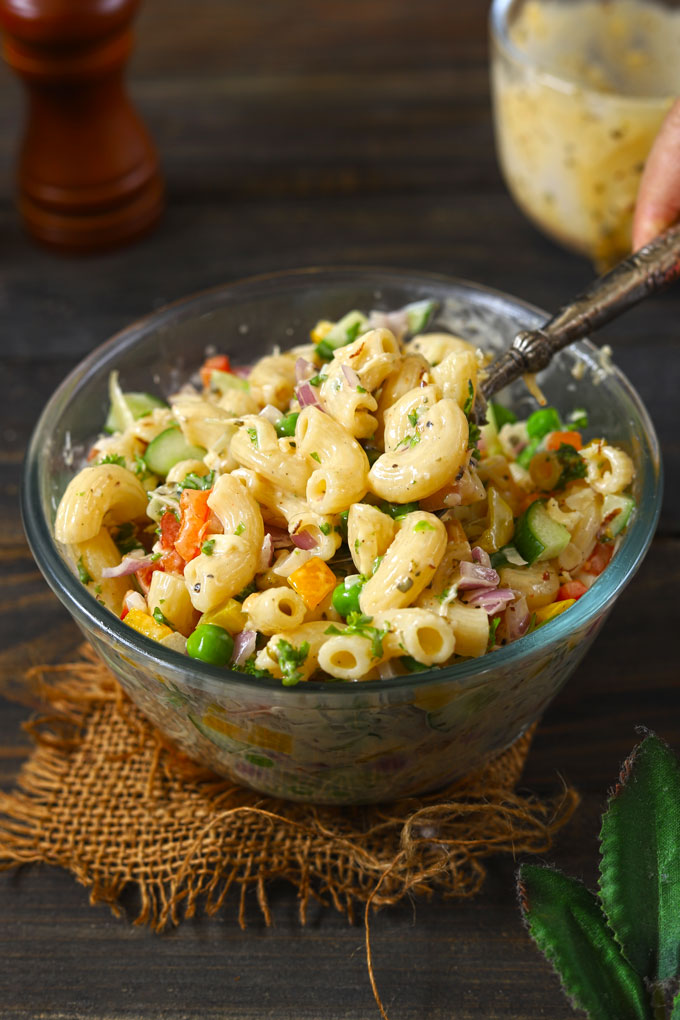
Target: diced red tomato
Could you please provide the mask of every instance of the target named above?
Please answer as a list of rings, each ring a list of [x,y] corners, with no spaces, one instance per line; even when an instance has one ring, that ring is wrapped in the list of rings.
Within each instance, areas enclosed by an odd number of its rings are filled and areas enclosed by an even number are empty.
[[[231,372],[229,356],[221,354],[209,358],[205,361],[200,370],[200,375],[203,386],[207,389],[210,384],[212,372],[215,370],[226,372]]]
[[[556,596],[556,601],[558,602],[570,599],[578,599],[584,595],[588,589],[583,583],[577,580],[573,580],[560,586]]]
[[[121,614],[120,617],[121,620],[124,620],[129,611],[128,607],[124,606]]]
[[[179,534],[174,544],[176,552],[187,562],[199,554],[202,540],[209,526],[210,511],[207,502],[212,490],[206,490],[184,489],[181,496],[180,503],[181,520]]]
[[[180,532],[180,522],[172,511],[166,511],[163,515],[160,522],[160,544],[162,549],[169,551],[173,549]]]
[[[158,561],[155,563],[149,564],[139,568],[135,573],[138,582],[144,593],[148,593],[152,575],[155,570],[161,569]]]
[[[554,431],[548,435],[546,439],[545,448],[550,451],[557,451],[562,444],[571,446],[577,450],[582,449],[582,438],[580,433],[576,431]]]
[[[583,565],[582,569],[587,572],[595,576],[599,576],[608,564],[613,554],[613,545],[610,543],[597,543],[593,551],[588,559]]]

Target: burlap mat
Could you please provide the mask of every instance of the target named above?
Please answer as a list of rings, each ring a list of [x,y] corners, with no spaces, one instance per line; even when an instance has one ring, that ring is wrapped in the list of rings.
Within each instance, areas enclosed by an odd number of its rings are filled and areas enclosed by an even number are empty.
[[[83,649],[84,660],[66,665],[34,667],[29,676],[49,709],[25,725],[35,744],[12,793],[0,795],[0,868],[37,862],[66,867],[90,890],[91,903],[105,902],[119,915],[121,893],[131,883],[138,889],[141,905],[135,922],[160,930],[193,915],[199,907],[211,915],[220,910],[231,888],[240,890],[238,913],[241,926],[245,926],[245,896],[252,886],[267,924],[271,921],[266,886],[271,879],[287,879],[298,891],[300,920],[304,924],[310,896],[333,906],[351,919],[358,904],[392,905],[409,893],[469,898],[481,888],[486,874],[484,860],[495,853],[544,852],[579,804],[576,792],[566,786],[546,801],[515,790],[530,744],[530,734],[478,772],[434,794],[380,806],[356,808],[319,807],[268,798],[215,776],[172,749],[134,706],[91,650]]]

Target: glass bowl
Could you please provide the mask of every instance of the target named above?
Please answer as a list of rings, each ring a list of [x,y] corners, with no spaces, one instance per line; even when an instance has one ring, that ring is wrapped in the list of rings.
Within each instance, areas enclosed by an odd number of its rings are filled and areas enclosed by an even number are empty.
[[[209,345],[246,364],[272,349],[307,342],[310,328],[321,318],[336,319],[351,308],[389,310],[428,296],[440,303],[435,323],[491,350],[506,346],[518,330],[535,327],[546,319],[543,312],[516,299],[478,285],[428,274],[371,268],[306,269],[254,278],[207,291],[169,306],[130,326],[93,352],[64,381],[44,409],[28,449],[21,497],[25,528],[35,559],[52,588],[140,710],[185,753],[237,782],[278,797],[322,803],[366,803],[426,792],[470,771],[514,742],[539,716],[581,660],[616,599],[640,563],[651,541],[660,508],[661,468],[654,429],[636,391],[618,370],[601,364],[598,349],[584,341],[561,353],[539,379],[549,401],[566,410],[585,405],[590,415],[589,436],[603,435],[623,446],[635,460],[637,513],[615,558],[590,589],[569,611],[522,639],[491,654],[450,667],[380,682],[346,683],[309,682],[290,688],[202,663],[160,646],[130,629],[89,595],[53,540],[53,523],[59,498],[106,418],[108,372],[117,368],[125,388],[167,394],[199,366]],[[522,415],[536,406],[521,382],[505,396]]]
[[[663,118],[680,89],[680,0],[552,0],[494,0],[491,12],[491,72],[497,151],[506,182],[519,207],[552,239],[590,257],[602,269],[630,252],[633,209],[644,163]]]

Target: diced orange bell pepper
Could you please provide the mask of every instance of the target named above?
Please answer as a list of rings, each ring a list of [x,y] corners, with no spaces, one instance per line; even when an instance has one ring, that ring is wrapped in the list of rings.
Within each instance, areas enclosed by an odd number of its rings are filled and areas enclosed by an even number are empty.
[[[580,433],[576,431],[554,431],[547,436],[545,446],[548,451],[557,451],[562,444],[571,446],[577,450],[582,450],[582,438]]]
[[[331,591],[336,587],[337,579],[333,572],[320,557],[312,557],[291,573],[288,579],[290,584],[301,597],[310,610],[316,608]]]
[[[583,565],[582,569],[586,572],[595,576],[599,576],[608,564],[613,554],[613,543],[597,543],[593,551],[588,559]]]
[[[556,598],[558,601],[570,599],[576,600],[583,596],[588,589],[581,581],[573,580],[560,586],[557,593]]]
[[[201,544],[208,525],[210,510],[207,502],[212,490],[184,489],[181,496],[180,503],[181,520],[179,533],[174,543],[175,549],[180,556],[186,561],[193,559],[200,551]]]
[[[200,376],[204,388],[209,388],[213,371],[230,372],[230,360],[227,355],[221,354],[209,358],[205,361],[200,370]]]

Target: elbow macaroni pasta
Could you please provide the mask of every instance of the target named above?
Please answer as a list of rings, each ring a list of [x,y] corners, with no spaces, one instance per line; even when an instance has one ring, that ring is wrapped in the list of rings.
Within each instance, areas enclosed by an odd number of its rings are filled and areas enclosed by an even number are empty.
[[[54,536],[65,545],[86,589],[110,610],[171,648],[204,658],[194,637],[205,627],[221,628],[236,639],[231,667],[271,676],[288,686],[320,677],[384,682],[389,676],[477,657],[516,638],[512,621],[550,618],[586,591],[606,564],[634,507],[627,490],[635,475],[631,457],[604,439],[582,445],[578,431],[538,433],[530,421],[478,429],[468,419],[485,357],[473,344],[444,332],[420,332],[408,342],[378,323],[405,323],[409,317],[352,312],[339,322],[320,321],[310,334],[314,342],[259,359],[246,374],[232,375],[224,355],[209,359],[201,370],[202,387],[187,385],[169,399],[169,406],[135,392],[129,405],[115,372],[109,380],[115,433],[96,440],[88,463],[68,484],[57,510]],[[146,463],[147,446],[169,429],[167,469],[158,453]],[[530,522],[543,513],[555,547],[549,550]],[[239,648],[254,648],[244,664]]]

